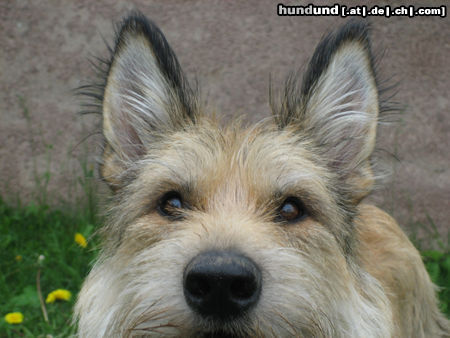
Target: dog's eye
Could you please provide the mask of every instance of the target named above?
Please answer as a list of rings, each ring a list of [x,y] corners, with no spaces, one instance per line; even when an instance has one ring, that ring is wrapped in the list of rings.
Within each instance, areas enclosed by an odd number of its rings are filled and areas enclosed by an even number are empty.
[[[306,217],[307,213],[305,208],[302,202],[298,199],[294,197],[290,197],[285,200],[281,206],[278,211],[278,218],[283,221],[292,222],[298,221]]]
[[[184,208],[184,204],[180,195],[180,194],[174,191],[173,191],[166,193],[160,200],[158,207],[159,212],[164,216],[173,217],[179,216],[179,210],[183,208]]]

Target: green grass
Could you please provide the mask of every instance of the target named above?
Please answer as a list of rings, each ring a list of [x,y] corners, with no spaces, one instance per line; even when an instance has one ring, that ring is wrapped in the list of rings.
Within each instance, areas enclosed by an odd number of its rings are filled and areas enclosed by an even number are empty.
[[[2,297],[0,304],[0,337],[44,337],[49,334],[55,337],[66,337],[75,332],[70,324],[73,305],[82,282],[87,273],[96,254],[95,240],[89,238],[96,228],[91,217],[86,217],[87,213],[75,213],[69,210],[53,210],[46,206],[32,205],[10,207],[0,199],[0,264],[1,268],[0,281],[0,293]],[[45,300],[48,294],[55,289],[67,289],[73,294],[70,301],[58,301],[54,303],[46,304]],[[8,324],[3,318],[6,313],[19,311],[25,316],[22,324],[14,325]],[[48,316],[48,323],[44,319],[38,293],[37,282],[38,272],[41,293]],[[77,232],[83,234],[88,240],[87,248],[83,248],[74,241],[74,237]],[[21,260],[16,259],[20,256]]]
[[[410,228],[412,231],[410,237],[412,241],[421,253],[426,267],[433,282],[441,288],[439,294],[441,310],[450,318],[450,232],[449,232],[446,240],[441,236],[436,225],[430,216],[427,213],[426,217],[427,221],[426,223],[417,222],[413,223],[410,222]],[[422,232],[421,236],[417,235]]]
[[[441,310],[450,318],[450,253],[447,251],[446,253],[435,250],[431,251],[421,251],[424,261],[425,265],[428,271],[433,282],[437,285],[441,287],[439,294]]]

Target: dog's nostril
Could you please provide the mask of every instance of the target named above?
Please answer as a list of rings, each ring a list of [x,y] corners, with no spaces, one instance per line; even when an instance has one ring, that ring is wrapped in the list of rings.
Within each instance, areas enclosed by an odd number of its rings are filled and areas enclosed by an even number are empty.
[[[261,290],[261,272],[253,261],[243,255],[227,251],[211,251],[202,253],[195,257],[187,266],[185,270],[183,283],[185,299],[190,307],[202,316],[217,319],[226,319],[236,317],[241,315],[251,307],[257,303]]]
[[[238,299],[244,299],[251,298],[253,295],[257,287],[255,279],[251,277],[238,277],[233,280],[230,286],[230,292],[232,296]]]
[[[200,273],[197,273],[193,272],[186,277],[185,283],[185,287],[189,292],[191,295],[198,298],[205,297],[211,292],[211,287],[210,283],[211,281],[204,275]]]

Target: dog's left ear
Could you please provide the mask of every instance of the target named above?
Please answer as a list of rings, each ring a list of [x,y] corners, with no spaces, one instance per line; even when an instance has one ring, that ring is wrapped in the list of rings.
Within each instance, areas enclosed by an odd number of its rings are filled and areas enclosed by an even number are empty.
[[[378,95],[368,37],[368,26],[362,21],[351,21],[337,31],[325,37],[317,47],[304,76],[301,90],[297,91],[293,78],[288,83],[281,109],[276,117],[280,128],[290,127],[298,128],[314,141],[317,151],[330,167],[346,185],[351,193],[350,198],[356,203],[370,192],[374,180],[370,164],[370,157],[374,148],[379,108]]]

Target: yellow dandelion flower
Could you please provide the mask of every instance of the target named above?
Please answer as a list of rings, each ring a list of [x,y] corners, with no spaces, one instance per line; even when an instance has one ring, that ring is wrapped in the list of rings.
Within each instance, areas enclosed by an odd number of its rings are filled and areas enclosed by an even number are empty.
[[[84,248],[88,247],[87,246],[87,242],[84,236],[80,233],[76,233],[74,239],[77,244]]]
[[[17,255],[15,258],[16,261],[18,262],[22,261],[23,257],[21,255]]]
[[[58,289],[49,293],[46,299],[46,303],[52,303],[56,301],[56,300],[60,300],[69,301],[71,297],[71,292],[67,290],[62,289]]]
[[[19,324],[23,322],[23,314],[19,312],[14,312],[6,314],[4,318],[7,323],[12,324]]]

